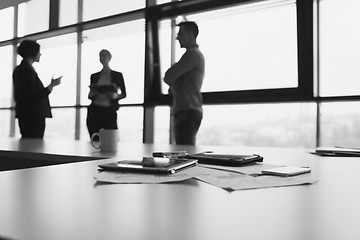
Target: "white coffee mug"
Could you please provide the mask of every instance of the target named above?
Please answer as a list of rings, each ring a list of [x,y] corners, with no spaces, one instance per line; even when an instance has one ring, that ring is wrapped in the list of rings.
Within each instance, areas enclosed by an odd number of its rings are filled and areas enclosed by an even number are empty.
[[[117,150],[119,138],[118,130],[116,129],[100,129],[100,132],[98,133],[94,133],[91,137],[91,143],[94,148],[99,149],[100,149],[101,152],[116,152]],[[97,136],[99,139],[99,143],[97,144],[94,140],[94,138]]]

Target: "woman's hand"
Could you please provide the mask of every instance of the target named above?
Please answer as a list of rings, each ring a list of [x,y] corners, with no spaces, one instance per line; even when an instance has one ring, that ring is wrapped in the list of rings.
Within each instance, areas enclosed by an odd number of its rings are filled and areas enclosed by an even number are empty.
[[[61,82],[62,76],[61,76],[57,78],[53,78],[52,77],[51,84],[53,87],[59,85]]]
[[[61,76],[57,78],[53,78],[52,77],[51,82],[47,88],[48,88],[50,92],[52,91],[53,87],[58,86],[61,82],[61,80],[62,76]]]

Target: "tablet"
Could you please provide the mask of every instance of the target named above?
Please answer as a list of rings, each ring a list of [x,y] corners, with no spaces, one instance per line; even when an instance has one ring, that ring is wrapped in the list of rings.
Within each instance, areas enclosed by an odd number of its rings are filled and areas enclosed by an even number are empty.
[[[359,157],[360,155],[360,149],[356,148],[338,147],[318,147],[315,149],[315,153],[322,156],[340,156],[355,157]]]
[[[282,176],[286,177],[290,176],[294,176],[311,172],[311,170],[310,168],[298,167],[292,167],[286,166],[284,167],[280,167],[268,169],[262,170],[262,174],[271,175]]]
[[[185,159],[171,158],[149,157],[144,157],[140,159],[124,160],[115,162],[97,165],[103,170],[120,171],[127,172],[125,171],[134,172],[151,173],[172,174],[185,169],[196,166],[198,162],[196,159]]]

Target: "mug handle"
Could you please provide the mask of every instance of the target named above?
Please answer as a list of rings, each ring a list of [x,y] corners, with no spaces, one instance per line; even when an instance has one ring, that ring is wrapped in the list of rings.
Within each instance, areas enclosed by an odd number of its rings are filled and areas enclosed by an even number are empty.
[[[91,139],[91,143],[94,148],[99,149],[100,147],[100,140],[99,143],[97,146],[94,142],[94,139],[96,136],[100,138],[100,137],[99,133],[94,133],[93,135],[92,133]]]

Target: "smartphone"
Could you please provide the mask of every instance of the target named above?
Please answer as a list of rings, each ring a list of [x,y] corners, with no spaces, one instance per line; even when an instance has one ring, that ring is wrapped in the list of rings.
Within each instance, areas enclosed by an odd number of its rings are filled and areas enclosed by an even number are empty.
[[[192,154],[185,157],[189,158],[198,159],[198,162],[204,164],[210,164],[228,166],[236,166],[238,167],[245,166],[261,162],[263,162],[263,157],[257,154],[243,155],[226,154],[208,153],[201,153],[199,154]]]

